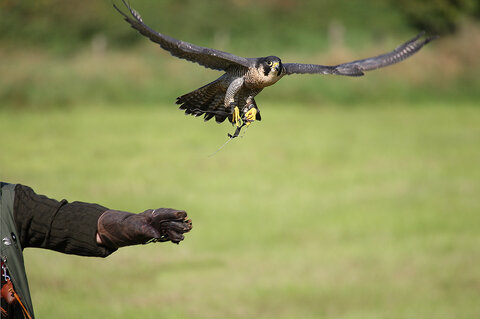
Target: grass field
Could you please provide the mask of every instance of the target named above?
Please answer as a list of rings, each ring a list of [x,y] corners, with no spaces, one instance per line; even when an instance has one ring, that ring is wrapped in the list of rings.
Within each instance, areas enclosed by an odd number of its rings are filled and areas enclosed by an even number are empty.
[[[126,107],[94,106],[30,111],[0,110],[1,143],[0,176],[4,181],[24,183],[53,198],[96,202],[112,208],[139,212],[151,207],[165,206],[186,209],[193,220],[194,228],[181,245],[161,244],[124,248],[106,259],[84,258],[42,250],[25,249],[26,265],[38,318],[348,318],[479,318],[480,309],[480,109],[474,104],[403,104],[345,107],[330,105],[315,108],[298,105],[277,105],[259,102],[264,120],[253,125],[242,139],[234,140],[213,157],[209,157],[225,140],[232,128],[185,116],[173,106],[130,106]]]

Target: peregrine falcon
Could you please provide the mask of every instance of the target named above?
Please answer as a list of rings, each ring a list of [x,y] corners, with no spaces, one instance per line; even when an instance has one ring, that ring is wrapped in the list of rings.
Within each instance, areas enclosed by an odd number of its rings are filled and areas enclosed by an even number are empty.
[[[349,76],[363,76],[365,72],[397,63],[411,56],[436,37],[427,37],[423,39],[424,31],[412,39],[399,46],[391,52],[373,57],[333,66],[295,63],[283,63],[280,58],[273,56],[254,58],[245,58],[229,53],[188,43],[154,31],[144,23],[139,13],[122,0],[131,15],[127,15],[114,5],[115,9],[121,14],[130,25],[140,33],[159,45],[173,56],[193,62],[207,68],[225,72],[224,74],[212,82],[177,98],[176,104],[180,105],[180,109],[196,117],[204,115],[204,120],[208,121],[214,117],[217,123],[221,123],[228,119],[236,128],[234,135],[228,135],[232,138],[237,137],[242,127],[247,126],[255,120],[261,121],[260,113],[254,98],[266,87],[274,84],[286,75],[299,74],[329,74]]]

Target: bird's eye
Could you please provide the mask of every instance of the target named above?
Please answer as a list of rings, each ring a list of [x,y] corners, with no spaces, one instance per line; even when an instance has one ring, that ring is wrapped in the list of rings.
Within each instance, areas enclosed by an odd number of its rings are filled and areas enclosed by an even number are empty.
[[[267,64],[268,66],[272,66],[273,64],[273,62],[272,61],[268,61]]]

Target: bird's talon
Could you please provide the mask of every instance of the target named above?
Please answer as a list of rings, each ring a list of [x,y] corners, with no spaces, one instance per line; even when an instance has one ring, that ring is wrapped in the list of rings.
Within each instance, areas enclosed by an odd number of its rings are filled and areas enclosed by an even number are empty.
[[[245,114],[245,118],[246,118],[248,122],[252,122],[255,121],[257,112],[256,108],[252,108]]]
[[[232,123],[237,127],[241,126],[240,125],[240,121],[241,117],[240,116],[240,112],[238,107],[234,107],[232,117]]]

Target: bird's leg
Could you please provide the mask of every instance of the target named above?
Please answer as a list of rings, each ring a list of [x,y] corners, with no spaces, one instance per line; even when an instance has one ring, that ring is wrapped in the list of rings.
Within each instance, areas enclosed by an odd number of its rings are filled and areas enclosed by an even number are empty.
[[[249,126],[252,122],[256,120],[257,110],[254,104],[250,103],[246,103],[248,104],[243,108],[242,113],[243,115],[240,119],[240,112],[238,108],[239,107],[234,106],[232,102],[231,108],[233,108],[232,115],[233,113],[233,119],[237,128],[233,135],[228,133],[228,137],[232,139],[238,137],[242,128],[245,126]],[[242,123],[240,126],[239,122],[241,118]]]
[[[239,107],[235,105],[235,97],[238,92],[242,88],[244,81],[243,77],[239,77],[239,78],[234,79],[229,85],[225,94],[225,98],[224,103],[226,107],[229,105],[232,116],[231,122],[237,127],[241,126],[240,125],[240,119],[241,119]]]
[[[240,115],[240,111],[237,105],[236,107],[235,105],[232,101],[230,104],[230,105],[232,117],[232,125],[233,123],[236,127],[240,127],[240,119],[241,119]]]
[[[231,122],[236,126],[236,129],[233,135],[228,133],[228,137],[231,139],[238,137],[243,126],[245,126],[245,122],[243,120],[240,115],[240,111],[237,105],[236,107],[233,101],[230,104],[230,108],[232,116]],[[240,124],[240,120],[242,120],[244,124]]]
[[[244,114],[242,118],[243,123],[244,123],[248,126],[254,121],[256,120],[257,110],[254,104],[248,101],[243,110],[243,114]]]

